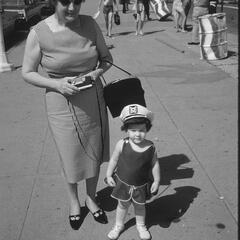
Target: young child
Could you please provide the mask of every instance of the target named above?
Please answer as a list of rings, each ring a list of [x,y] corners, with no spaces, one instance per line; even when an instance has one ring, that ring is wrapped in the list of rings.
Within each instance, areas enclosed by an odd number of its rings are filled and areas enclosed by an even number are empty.
[[[153,177],[153,182],[150,187],[151,193],[155,193],[158,191],[160,179],[160,170],[156,150],[152,141],[146,139],[146,135],[152,126],[153,114],[146,108],[137,104],[132,104],[124,107],[121,113],[120,118],[123,123],[121,129],[127,133],[127,137],[118,141],[114,150],[107,169],[106,178],[105,178],[108,185],[114,187],[113,191],[111,196],[119,201],[116,212],[116,220],[115,225],[112,230],[108,233],[108,238],[112,240],[117,239],[124,229],[124,220],[131,202],[134,207],[136,219],[136,225],[140,238],[146,240],[151,238],[150,233],[146,227],[145,222],[145,205],[150,173]]]
[[[141,35],[145,34],[143,32],[143,28],[145,17],[145,10],[143,1],[145,0],[135,0],[134,7],[135,11],[134,15],[136,26],[136,35]]]
[[[103,11],[105,22],[106,27],[107,31],[107,35],[108,37],[112,37],[111,30],[112,32],[112,26],[114,10],[116,12],[118,12],[118,5],[116,1],[117,0],[100,0],[99,2],[98,11],[100,11],[100,8],[103,1]]]

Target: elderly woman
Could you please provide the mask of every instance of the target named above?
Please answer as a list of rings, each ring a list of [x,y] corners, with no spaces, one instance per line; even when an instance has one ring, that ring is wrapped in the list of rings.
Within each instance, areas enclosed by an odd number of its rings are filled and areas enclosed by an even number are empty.
[[[69,218],[70,224],[73,229],[79,229],[81,221],[81,209],[78,194],[78,182],[82,180],[86,180],[86,199],[85,204],[92,214],[95,220],[101,223],[107,223],[107,218],[105,212],[97,205],[95,197],[100,166],[102,162],[109,159],[109,131],[107,111],[103,96],[103,87],[99,77],[111,67],[112,57],[107,47],[100,29],[96,22],[89,16],[79,14],[83,0],[51,0],[55,7],[55,13],[39,23],[32,28],[28,36],[26,44],[22,70],[22,75],[25,81],[38,87],[46,89],[45,96],[46,110],[50,129],[58,151],[63,172],[66,180],[68,193],[70,201]],[[73,84],[75,76],[84,76],[82,83],[86,79],[91,79],[91,87],[83,90]],[[40,64],[47,73],[48,77],[39,74],[38,69]]]

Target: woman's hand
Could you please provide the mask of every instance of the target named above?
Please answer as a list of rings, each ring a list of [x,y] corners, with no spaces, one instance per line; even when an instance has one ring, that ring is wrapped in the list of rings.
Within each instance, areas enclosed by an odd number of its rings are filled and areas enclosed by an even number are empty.
[[[151,193],[156,193],[158,191],[159,187],[159,182],[158,181],[154,181],[151,186],[151,190],[150,188]]]
[[[114,187],[116,186],[116,184],[112,176],[108,177],[107,178],[106,176],[105,181],[109,186]]]
[[[57,87],[56,87],[58,91],[64,95],[69,96],[77,94],[82,90],[80,90],[75,86],[72,84],[72,82],[74,78],[75,77],[65,77],[59,80],[57,80]]]
[[[90,76],[91,77],[93,81],[97,81],[95,80],[102,75],[103,71],[102,69],[97,69],[95,70],[90,72],[83,76]]]

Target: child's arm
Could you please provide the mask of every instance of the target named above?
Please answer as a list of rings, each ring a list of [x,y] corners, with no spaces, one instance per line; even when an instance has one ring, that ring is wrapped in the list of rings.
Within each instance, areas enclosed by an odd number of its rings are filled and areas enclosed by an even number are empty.
[[[117,165],[118,159],[119,161],[119,156],[122,150],[123,142],[123,140],[120,140],[116,145],[112,155],[109,162],[106,174],[106,179],[107,183],[111,186],[115,186],[116,184],[112,176]]]
[[[156,150],[153,157],[153,164],[152,173],[154,181],[151,186],[151,193],[157,192],[159,187],[160,181],[160,168],[159,163],[157,157],[157,155]]]

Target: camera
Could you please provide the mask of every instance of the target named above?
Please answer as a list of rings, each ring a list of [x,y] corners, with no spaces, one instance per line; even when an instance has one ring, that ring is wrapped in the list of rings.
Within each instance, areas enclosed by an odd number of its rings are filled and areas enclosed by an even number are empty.
[[[81,90],[89,88],[93,86],[93,81],[91,76],[84,76],[82,77],[78,77],[74,78],[73,83],[73,85],[80,89]]]

